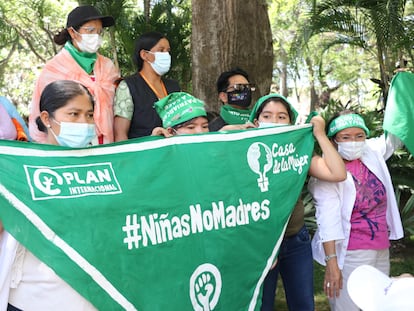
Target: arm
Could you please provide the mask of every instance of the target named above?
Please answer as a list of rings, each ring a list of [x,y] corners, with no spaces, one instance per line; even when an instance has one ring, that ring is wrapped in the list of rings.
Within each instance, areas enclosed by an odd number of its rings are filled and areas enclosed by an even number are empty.
[[[114,122],[114,140],[115,142],[119,141],[128,140],[128,133],[130,126],[131,121],[122,117],[116,116],[115,115]]]
[[[339,268],[336,255],[335,242],[333,239],[332,241],[324,242],[323,247],[325,252],[325,256],[329,256],[326,262],[325,274],[324,283],[324,291],[329,298],[333,298],[334,296],[339,297],[340,289],[344,288],[343,287],[343,280],[341,271]]]
[[[342,181],[346,179],[346,171],[343,159],[341,157],[326,135],[324,130],[325,124],[323,118],[319,116],[316,116],[311,119],[310,123],[313,124],[313,133],[315,138],[319,144],[321,148],[323,154],[323,158],[319,156],[313,156],[311,162],[309,171],[309,175],[317,178],[323,180],[334,182],[338,182]]]
[[[125,81],[121,81],[116,91],[114,102],[114,142],[120,141],[127,140],[134,108],[133,100],[128,87]]]
[[[1,105],[0,106],[0,139],[13,140],[15,140],[17,135],[16,129],[10,117],[5,108]]]

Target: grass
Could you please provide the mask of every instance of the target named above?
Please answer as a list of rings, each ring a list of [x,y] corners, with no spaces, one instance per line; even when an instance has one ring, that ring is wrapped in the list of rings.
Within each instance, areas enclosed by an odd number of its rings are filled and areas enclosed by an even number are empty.
[[[414,236],[410,236],[400,241],[393,241],[390,252],[391,262],[391,276],[397,276],[403,273],[410,273],[414,275]],[[315,311],[328,311],[330,310],[328,301],[322,289],[323,280],[325,271],[324,267],[314,262],[314,269]],[[288,311],[284,294],[282,283],[279,276],[277,290],[276,301],[277,311]]]

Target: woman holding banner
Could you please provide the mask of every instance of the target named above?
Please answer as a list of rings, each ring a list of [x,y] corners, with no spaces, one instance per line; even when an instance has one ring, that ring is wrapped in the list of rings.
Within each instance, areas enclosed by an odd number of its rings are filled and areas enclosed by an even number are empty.
[[[37,248],[33,253],[17,242],[4,230],[1,241],[0,258],[3,273],[0,273],[0,309],[9,311],[30,310],[74,310],[89,311],[96,310],[91,304],[62,279],[50,268],[34,255],[42,252]],[[93,115],[94,111],[94,101],[87,88],[76,82],[65,80],[58,80],[46,86],[40,97],[40,115],[36,120],[38,127],[46,136],[46,143],[56,145],[72,147],[87,147],[96,135]]]
[[[309,234],[304,222],[304,206],[301,198],[295,206],[288,224],[280,249],[276,266],[271,269],[265,279],[263,287],[262,306],[261,311],[273,311],[278,274],[282,277],[289,310],[314,311],[313,274],[313,261]],[[317,155],[313,156],[308,174],[326,181],[336,182],[344,180],[346,176],[345,168],[341,158],[326,136],[324,129],[325,124],[323,118],[317,116],[310,119],[313,126],[313,133],[324,154],[323,158]],[[256,127],[261,128],[295,124],[298,113],[285,97],[278,94],[269,94],[258,99],[251,113],[250,120]]]
[[[388,276],[390,268],[389,249],[391,240],[403,238],[403,230],[398,207],[390,175],[385,161],[391,156],[395,149],[402,144],[395,136],[389,133],[376,138],[368,139],[370,132],[361,116],[351,111],[347,110],[334,116],[328,124],[327,129],[327,134],[343,159],[347,170],[347,180],[337,183],[330,183],[314,178],[309,181],[309,189],[313,195],[317,211],[316,215],[318,227],[312,242],[313,254],[315,260],[326,266],[324,284],[324,289],[329,299],[332,309],[338,311],[344,310],[348,311],[359,310],[349,296],[346,285],[350,275],[355,268],[365,264],[373,266]]]

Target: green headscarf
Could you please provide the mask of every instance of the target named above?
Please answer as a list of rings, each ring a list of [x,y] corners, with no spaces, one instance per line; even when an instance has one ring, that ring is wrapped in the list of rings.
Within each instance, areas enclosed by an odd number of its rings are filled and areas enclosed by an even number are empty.
[[[370,133],[369,129],[367,128],[363,119],[360,115],[356,114],[343,114],[345,115],[341,115],[330,122],[327,137],[332,137],[340,131],[347,128],[354,127],[360,128],[364,130],[366,134],[367,137],[369,137]]]
[[[162,120],[163,126],[165,128],[172,127],[190,120],[194,118],[202,116],[204,117],[208,116],[204,107],[204,102],[193,96],[187,93],[183,92],[174,92],[154,103],[154,107]]]
[[[253,123],[256,118],[257,111],[258,111],[264,102],[271,98],[280,99],[287,103],[289,105],[291,112],[288,116],[293,115],[293,116],[290,121],[291,121],[291,124],[295,124],[298,114],[298,113],[289,101],[283,96],[279,94],[275,93],[271,94],[270,94],[260,97],[255,104],[250,115],[249,121]]]

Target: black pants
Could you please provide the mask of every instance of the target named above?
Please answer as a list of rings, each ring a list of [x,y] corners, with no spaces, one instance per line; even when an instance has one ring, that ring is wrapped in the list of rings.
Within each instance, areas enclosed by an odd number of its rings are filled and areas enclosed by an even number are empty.
[[[22,311],[22,310],[15,307],[9,304],[8,303],[7,311]]]

